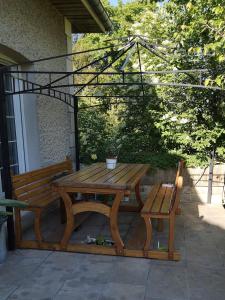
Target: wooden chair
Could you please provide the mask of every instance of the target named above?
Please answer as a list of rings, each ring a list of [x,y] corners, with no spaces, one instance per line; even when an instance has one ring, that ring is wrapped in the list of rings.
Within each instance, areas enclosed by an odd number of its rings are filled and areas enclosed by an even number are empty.
[[[62,176],[67,175],[73,172],[71,159],[66,158],[66,160],[62,162],[49,166],[29,172],[23,174],[12,176],[13,188],[13,192],[14,196],[17,200],[24,201],[29,205],[23,209],[15,208],[15,224],[16,244],[19,248],[22,242],[21,210],[32,211],[35,215],[34,224],[35,238],[40,246],[43,240],[41,230],[41,215],[43,210],[47,207],[53,202],[60,199],[60,197],[58,193],[52,191],[51,185],[52,181]]]

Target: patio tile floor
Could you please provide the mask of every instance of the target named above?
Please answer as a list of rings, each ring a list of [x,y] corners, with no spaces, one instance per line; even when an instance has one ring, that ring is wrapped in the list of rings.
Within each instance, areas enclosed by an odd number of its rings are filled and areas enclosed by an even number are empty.
[[[176,230],[176,247],[180,249],[183,258],[178,262],[150,260],[139,258],[116,257],[86,254],[30,250],[17,250],[9,254],[6,262],[0,265],[0,300],[122,300],[224,300],[225,290],[225,211],[223,207],[204,204],[196,201],[190,202],[181,202],[182,215],[177,217]],[[87,234],[94,236],[101,234],[106,237],[110,237],[106,223],[107,220],[97,215],[92,215],[85,225],[74,233],[72,240],[84,240]],[[123,213],[119,217],[122,234],[126,238],[129,233],[129,228],[136,222],[133,214],[127,215]],[[167,229],[166,227],[164,233],[154,233],[155,245],[165,245]],[[55,226],[49,226],[49,231],[46,227],[44,231],[48,237],[56,231]],[[55,222],[58,216],[54,216],[50,219]],[[29,231],[26,235],[32,235]]]

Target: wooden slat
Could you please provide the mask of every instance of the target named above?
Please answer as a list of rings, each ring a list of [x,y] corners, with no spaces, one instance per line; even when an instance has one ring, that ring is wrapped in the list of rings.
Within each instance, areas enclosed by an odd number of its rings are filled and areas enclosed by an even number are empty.
[[[46,184],[50,184],[52,180],[52,177],[47,177],[49,178],[45,178],[36,182],[32,183],[29,184],[16,189],[15,191],[15,195],[18,197],[23,194],[33,190],[36,189],[37,189],[42,186],[45,186]]]
[[[87,179],[96,174],[105,168],[106,167],[102,164],[93,164],[93,165],[68,176],[67,176],[64,178],[54,181],[54,184],[58,185],[56,184],[65,185],[63,184],[70,185],[72,182],[73,184],[76,182],[82,182]]]
[[[128,165],[128,168],[125,170],[124,171],[122,175],[119,180],[116,181],[116,184],[123,185],[123,184],[127,184],[128,180],[129,182],[133,176],[139,172],[137,171],[140,171],[143,166],[144,165]]]
[[[146,214],[146,213],[148,214],[149,213],[154,202],[155,198],[156,197],[161,185],[159,184],[157,185],[156,185],[152,188],[147,197],[147,199],[142,210],[141,211],[142,214]]]
[[[48,174],[52,171],[56,171],[58,170],[59,172],[64,169],[67,170],[71,169],[71,165],[70,165],[69,161],[66,161],[52,165],[39,169],[24,173],[25,174],[14,175],[13,178],[13,182],[15,182],[23,180],[40,174],[43,175],[47,173]]]
[[[101,178],[95,181],[97,183],[104,183],[111,179],[111,178],[116,176],[118,174],[124,169],[126,168],[127,164],[118,164],[116,168],[113,170],[109,170],[109,173],[104,176],[104,179]]]
[[[40,187],[40,189],[29,191],[31,192],[23,194],[19,196],[18,197],[15,193],[17,199],[21,201],[26,201],[30,199],[34,198],[39,195],[48,193],[51,194],[52,190],[50,186],[49,185],[45,185],[45,186]]]
[[[90,166],[86,167],[75,173],[73,178],[78,180],[82,180],[82,181],[89,177],[91,173],[92,174],[95,174],[101,170],[105,168],[105,165],[100,163],[95,163],[97,164],[94,164]]]
[[[102,178],[104,178],[109,172],[110,174],[110,170],[109,170],[106,168],[105,168],[101,170],[95,174],[92,175],[88,178],[82,181],[85,182],[89,182],[91,179],[91,182],[97,182],[95,181],[100,180],[101,182]]]
[[[151,211],[152,212],[160,212],[160,210],[162,203],[163,203],[166,192],[166,187],[163,187],[161,186],[155,198],[155,200],[152,206]]]
[[[146,174],[150,168],[150,166],[148,165],[143,165],[142,169],[134,176],[127,182],[127,186],[131,188],[132,189],[134,188],[137,183],[141,180],[144,175],[146,175]]]
[[[160,211],[162,213],[169,213],[171,204],[172,197],[174,190],[174,188],[171,188],[167,187],[166,194]]]
[[[110,171],[106,170],[106,163],[99,163],[94,165],[93,169],[85,169],[78,172],[74,175],[70,175],[62,179],[54,181],[53,185],[56,187],[84,188],[109,189],[113,189],[128,190],[133,187],[131,183],[135,182],[141,178],[147,171],[149,167],[145,165],[141,164],[137,165],[138,164],[118,164],[115,169]],[[126,182],[130,182],[129,186]]]
[[[118,184],[118,181],[127,174],[127,171],[128,173],[131,167],[132,166],[128,164],[124,164],[124,168],[120,169],[119,173],[113,170],[115,172],[111,172],[112,176],[103,181],[104,183],[109,184]],[[114,169],[116,170],[118,168]]]
[[[45,194],[40,195],[36,198],[32,198],[29,200],[28,201],[29,207],[34,207],[40,208],[48,206],[49,204],[58,199],[59,199],[59,195],[56,193],[47,193]]]
[[[27,185],[33,182],[43,179],[43,178],[52,177],[63,172],[70,172],[70,168],[68,168],[68,164],[67,162],[65,163],[57,164],[55,167],[51,166],[22,174],[13,176],[12,178],[14,190],[25,185]]]

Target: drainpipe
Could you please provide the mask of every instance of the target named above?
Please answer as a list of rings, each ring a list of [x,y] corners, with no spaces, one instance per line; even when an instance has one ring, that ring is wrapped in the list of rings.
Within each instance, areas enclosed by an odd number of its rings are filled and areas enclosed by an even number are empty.
[[[78,97],[75,96],[74,99],[74,133],[75,151],[75,161],[76,171],[79,171],[80,169],[80,152],[79,135],[78,112]]]
[[[208,186],[207,203],[210,204],[211,204],[212,194],[213,178],[213,172],[214,162],[215,154],[215,150],[212,150],[210,154],[210,160],[209,171]]]

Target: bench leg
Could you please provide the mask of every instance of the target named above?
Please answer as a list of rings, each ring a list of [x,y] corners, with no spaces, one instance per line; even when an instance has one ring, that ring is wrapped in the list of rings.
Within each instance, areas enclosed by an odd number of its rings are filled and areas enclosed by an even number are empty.
[[[145,222],[146,228],[146,239],[143,250],[144,250],[144,255],[147,256],[148,256],[148,251],[149,251],[152,238],[152,226],[151,219],[148,215],[144,215],[143,217]]]
[[[182,208],[178,207],[175,212],[176,214],[177,215],[181,215],[181,209]]]
[[[65,227],[63,236],[60,243],[61,250],[66,250],[68,244],[71,237],[72,233],[74,229],[74,217],[72,207],[72,200],[70,196],[67,192],[63,191],[60,190],[60,194],[63,200],[65,208],[66,214],[66,225]]]
[[[158,222],[157,227],[157,231],[159,232],[163,232],[164,224],[163,225],[163,220],[164,219],[161,218],[157,219],[157,224]]]
[[[175,221],[175,215],[172,215],[169,219],[169,232],[168,249],[168,253],[169,251],[168,257],[169,259],[173,259],[174,253],[174,237]]]
[[[36,240],[41,244],[41,243],[43,239],[42,240],[41,227],[41,209],[37,208],[39,209],[35,209],[34,213],[35,213],[34,227],[35,235]]]
[[[118,213],[120,205],[121,202],[124,196],[124,193],[122,192],[117,192],[115,196],[115,198],[112,207],[110,211],[110,229],[113,241],[115,242],[115,246],[117,254],[118,255],[124,255],[124,244],[121,238],[118,225]]]
[[[15,208],[15,233],[16,243],[16,247],[18,247],[19,248],[21,243],[22,237],[22,231],[21,214],[21,210],[19,208]]]

